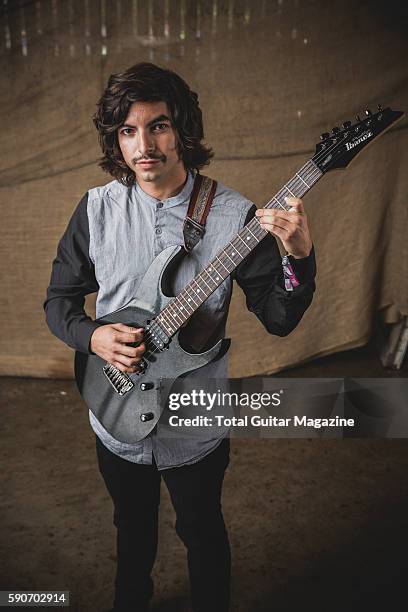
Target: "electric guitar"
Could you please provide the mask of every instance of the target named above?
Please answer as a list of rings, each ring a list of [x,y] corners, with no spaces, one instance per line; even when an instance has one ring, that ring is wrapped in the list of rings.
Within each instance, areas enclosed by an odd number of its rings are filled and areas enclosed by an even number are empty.
[[[169,287],[170,272],[183,254],[183,246],[166,247],[152,262],[139,286],[138,295],[122,308],[98,319],[100,324],[124,323],[134,327],[144,327],[145,350],[139,373],[127,375],[111,364],[104,362],[99,356],[76,352],[75,359],[75,376],[80,393],[88,406],[106,430],[116,439],[125,443],[136,443],[146,437],[155,427],[164,409],[166,396],[176,378],[220,358],[228,350],[230,341],[226,339],[221,340],[208,350],[201,353],[190,353],[182,347],[179,341],[179,333],[181,328],[206,299],[210,296],[268,233],[259,224],[258,218],[254,217],[196,277],[176,296],[172,296]],[[325,173],[332,169],[345,168],[358,153],[403,116],[404,112],[379,108],[374,115],[367,109],[363,120],[358,116],[355,125],[348,121],[321,136],[322,141],[316,145],[316,152],[264,207],[290,210],[284,199],[287,195],[303,197]]]

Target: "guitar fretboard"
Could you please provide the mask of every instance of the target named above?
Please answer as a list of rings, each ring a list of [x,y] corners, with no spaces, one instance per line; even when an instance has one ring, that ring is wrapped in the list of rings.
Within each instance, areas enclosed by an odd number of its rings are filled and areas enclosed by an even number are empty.
[[[173,336],[210,295],[216,290],[244,259],[259,243],[268,233],[259,223],[258,217],[254,217],[198,275],[174,298],[166,306],[157,316],[155,320],[159,323],[163,330],[169,337]],[[291,208],[285,201],[285,197],[289,196],[302,197],[321,177],[323,173],[311,159],[293,177],[264,207],[280,209],[287,211]]]

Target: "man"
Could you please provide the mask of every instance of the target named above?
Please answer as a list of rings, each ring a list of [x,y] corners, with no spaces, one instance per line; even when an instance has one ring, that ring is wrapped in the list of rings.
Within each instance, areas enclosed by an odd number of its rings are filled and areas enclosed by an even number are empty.
[[[196,173],[212,158],[212,150],[203,145],[202,118],[197,96],[176,73],[143,62],[111,76],[94,118],[103,153],[101,167],[116,179],[106,185],[89,190],[79,204],[59,245],[45,304],[48,325],[53,333],[76,350],[95,354],[130,375],[138,372],[145,348],[142,329],[120,324],[102,325],[90,319],[84,312],[84,295],[97,291],[97,318],[116,310],[135,296],[141,279],[152,261],[166,246],[183,243],[182,229]],[[90,412],[90,422],[95,432],[99,467],[114,504],[114,523],[117,529],[117,566],[114,612],[146,611],[153,592],[151,573],[156,553],[160,479],[164,479],[176,512],[176,530],[187,548],[193,612],[226,612],[229,608],[230,548],[221,510],[221,491],[224,473],[229,461],[229,439],[211,437],[183,442],[160,438],[155,430],[138,444],[124,444],[114,439]],[[257,213],[261,226],[270,233],[237,268],[233,276],[246,294],[248,308],[256,314],[271,334],[286,335],[296,326],[312,299],[315,270],[314,253],[302,202],[295,198],[287,198],[292,210],[257,209],[248,199],[218,183],[202,240],[182,261],[174,277],[174,289],[178,293]],[[199,351],[224,336],[233,279],[228,278],[194,314],[183,331],[188,344]],[[299,284],[290,291],[285,290],[281,259],[274,236],[278,236],[291,256],[290,261]],[[225,357],[200,369],[201,377],[227,377],[227,363]]]

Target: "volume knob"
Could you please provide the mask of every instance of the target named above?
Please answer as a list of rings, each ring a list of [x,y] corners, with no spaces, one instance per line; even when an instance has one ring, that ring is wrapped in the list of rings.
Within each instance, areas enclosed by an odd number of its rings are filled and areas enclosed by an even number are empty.
[[[142,422],[146,422],[151,420],[154,418],[154,414],[151,412],[147,412],[149,413],[143,413],[140,415],[140,419]]]
[[[140,384],[140,389],[143,391],[150,390],[150,389],[154,388],[154,383],[152,382],[144,382]]]

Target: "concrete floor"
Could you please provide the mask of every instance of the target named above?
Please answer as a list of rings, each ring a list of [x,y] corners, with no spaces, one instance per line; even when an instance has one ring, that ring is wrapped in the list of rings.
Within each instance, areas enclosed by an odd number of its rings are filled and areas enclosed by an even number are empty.
[[[224,511],[229,530],[233,554],[233,612],[294,612],[300,609],[318,612],[334,612],[402,609],[398,603],[405,594],[408,506],[408,440],[284,440],[237,440],[232,440],[232,456],[224,487]],[[87,413],[72,381],[2,378],[1,386],[3,400],[2,415],[0,530],[0,590],[70,590],[72,611],[101,612],[110,608],[115,565],[114,534],[110,501],[96,466],[93,435],[88,425]],[[154,573],[156,587],[153,610],[167,612],[180,610],[178,602],[188,598],[188,583],[184,549],[174,532],[174,515],[164,485],[162,495],[159,551]],[[384,372],[370,348],[366,348],[322,359],[284,374],[291,376],[407,376],[407,367],[398,373]]]

